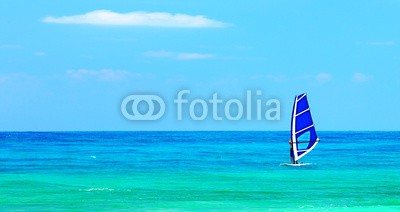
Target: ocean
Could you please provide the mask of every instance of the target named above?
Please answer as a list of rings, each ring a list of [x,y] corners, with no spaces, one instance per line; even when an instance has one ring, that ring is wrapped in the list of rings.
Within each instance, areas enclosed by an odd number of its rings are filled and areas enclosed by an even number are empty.
[[[300,161],[313,163],[309,166],[293,167],[280,166],[281,163],[289,162],[289,144],[290,132],[246,131],[207,132],[0,132],[0,211],[177,211],[303,211],[400,211],[400,132],[319,132],[320,142],[315,149]]]

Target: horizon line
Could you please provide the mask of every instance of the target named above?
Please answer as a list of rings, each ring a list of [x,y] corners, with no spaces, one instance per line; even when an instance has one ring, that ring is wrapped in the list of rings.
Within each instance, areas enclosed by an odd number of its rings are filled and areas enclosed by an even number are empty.
[[[57,133],[58,132],[62,133],[63,132],[117,132],[290,132],[290,130],[51,130],[47,131],[39,130],[20,130],[22,131],[14,130],[11,130],[7,131],[0,131],[0,133],[38,133],[53,132]],[[400,130],[320,130],[317,132],[400,132]]]

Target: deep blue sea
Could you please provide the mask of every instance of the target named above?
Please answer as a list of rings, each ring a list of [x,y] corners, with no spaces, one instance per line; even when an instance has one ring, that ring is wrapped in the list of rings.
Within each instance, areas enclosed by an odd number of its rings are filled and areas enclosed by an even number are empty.
[[[279,165],[289,161],[289,146],[290,132],[234,131],[224,132],[0,132],[0,211],[47,211],[51,210],[72,211],[115,211],[119,210],[156,211],[222,211],[247,211],[283,210],[288,211],[308,210],[393,211],[400,210],[400,132],[320,132],[319,136],[321,140],[314,150],[301,160],[312,165],[299,167],[288,167]]]

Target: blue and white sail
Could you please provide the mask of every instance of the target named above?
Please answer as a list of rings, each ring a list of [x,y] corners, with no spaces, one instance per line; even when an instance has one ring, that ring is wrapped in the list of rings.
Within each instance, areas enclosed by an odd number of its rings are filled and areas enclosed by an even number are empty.
[[[295,162],[310,152],[317,144],[319,140],[318,136],[317,136],[316,132],[312,118],[306,94],[305,93],[295,97],[292,115],[291,130],[291,134],[293,145],[292,149]],[[305,134],[307,136],[305,141],[299,141],[299,137]],[[300,143],[305,143],[304,147],[301,147]]]

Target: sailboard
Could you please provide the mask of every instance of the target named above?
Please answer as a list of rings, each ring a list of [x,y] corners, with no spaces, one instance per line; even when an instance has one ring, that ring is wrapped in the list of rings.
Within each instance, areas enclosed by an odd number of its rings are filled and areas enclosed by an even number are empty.
[[[311,163],[296,163],[298,164],[292,163],[282,163],[279,165],[284,166],[296,166],[294,167],[303,166],[308,166],[313,164]]]
[[[298,163],[297,161],[312,151],[315,147],[319,141],[311,115],[310,108],[307,99],[307,94],[304,93],[295,97],[292,113],[291,126],[291,135],[292,147],[290,151],[292,159],[292,163],[285,163],[280,165],[296,166],[309,165],[311,163]]]

